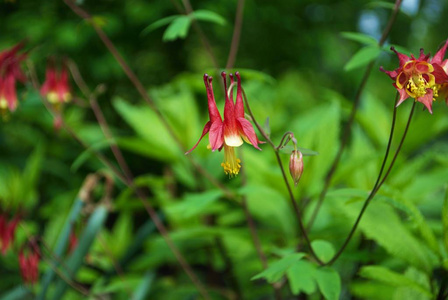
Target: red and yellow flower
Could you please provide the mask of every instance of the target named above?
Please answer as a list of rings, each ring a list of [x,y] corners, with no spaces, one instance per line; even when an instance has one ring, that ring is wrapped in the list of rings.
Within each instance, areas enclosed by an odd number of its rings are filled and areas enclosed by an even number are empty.
[[[397,106],[410,97],[425,105],[429,112],[432,113],[432,102],[436,100],[439,96],[439,92],[448,90],[447,60],[442,62],[444,56],[448,45],[448,39],[445,44],[433,57],[424,54],[423,49],[420,50],[420,56],[416,58],[412,55],[409,57],[397,51],[392,47],[391,50],[397,54],[399,61],[399,66],[396,70],[390,71],[385,71],[381,66],[380,70],[386,73],[389,77],[395,81],[393,84],[399,93],[400,97],[398,101]]]
[[[59,73],[51,63],[47,68],[46,73],[46,78],[41,88],[41,95],[47,99],[50,104],[57,106],[63,103],[69,102],[72,98],[70,90],[70,86],[68,80],[68,74],[66,68],[62,67]]]
[[[224,160],[221,165],[227,175],[232,176],[237,175],[241,167],[241,161],[236,157],[235,148],[241,146],[244,141],[252,145],[257,149],[261,150],[258,145],[261,143],[258,139],[252,125],[245,117],[240,73],[236,71],[235,75],[237,79],[237,91],[235,103],[233,99],[232,87],[226,94],[224,110],[224,121],[221,117],[216,104],[212,86],[212,77],[204,73],[204,81],[207,93],[208,102],[209,120],[205,125],[201,136],[196,144],[185,154],[188,154],[194,150],[205,135],[209,132],[209,148],[213,151],[217,150],[221,151],[224,147]],[[221,75],[223,79],[225,89],[227,92],[227,86],[226,73],[222,71]],[[230,74],[231,85],[234,83],[234,76]]]
[[[26,54],[19,54],[18,52],[23,46],[22,42],[10,49],[0,52],[0,113],[4,114],[8,111],[14,111],[17,107],[16,82],[17,80],[23,83],[26,81],[26,77],[22,70],[20,65],[22,61],[26,58]]]

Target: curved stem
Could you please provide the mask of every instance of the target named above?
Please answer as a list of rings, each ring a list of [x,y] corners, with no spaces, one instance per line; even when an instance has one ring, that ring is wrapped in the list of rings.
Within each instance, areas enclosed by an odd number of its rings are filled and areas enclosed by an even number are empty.
[[[312,213],[307,226],[308,231],[311,228],[319,211],[327,193],[333,176],[336,170],[348,141],[348,139],[351,134],[351,130],[360,102],[362,93],[365,87],[375,62],[373,60],[367,67],[364,74],[355,96],[355,100],[352,107],[348,121],[345,126],[343,131],[342,140],[335,157],[326,175],[323,188],[319,196],[317,204]],[[383,46],[391,30],[392,26],[396,19],[402,0],[396,0],[394,9],[378,43],[379,47]]]
[[[234,66],[239,46],[241,31],[243,18],[244,4],[245,0],[238,0],[234,28],[231,45],[230,49],[226,66],[226,69],[230,69]]]
[[[387,158],[390,147],[391,141],[392,141],[393,129],[395,122],[395,111],[394,114],[394,119],[392,125],[390,138],[381,170],[377,180],[373,189],[365,201],[363,206],[349,234],[343,244],[338,251],[334,256],[326,265],[330,265],[334,263],[338,259],[345,249],[353,236],[361,220],[361,219],[369,204],[376,194],[390,173],[391,170],[404,142],[413,114],[416,102],[414,102],[410,113],[408,121],[401,140],[399,145],[396,151],[393,159],[386,173],[380,182],[380,177]]]
[[[290,199],[294,208],[295,212],[298,222],[300,230],[304,238],[306,243],[310,250],[310,252],[313,257],[320,265],[324,264],[318,257],[312,248],[310,240],[303,223],[302,216],[300,209],[296,201],[290,185],[284,168],[279,154],[279,151],[275,145],[259,124],[256,120],[252,112],[244,90],[243,91],[243,95],[247,110],[253,121],[259,131],[270,145],[274,151],[279,166],[282,173],[282,176],[288,191]]]

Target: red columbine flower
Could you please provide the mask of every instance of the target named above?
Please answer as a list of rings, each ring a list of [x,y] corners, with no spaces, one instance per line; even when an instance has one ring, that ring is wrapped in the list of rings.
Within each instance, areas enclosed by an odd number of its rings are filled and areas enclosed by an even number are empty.
[[[16,228],[20,220],[20,216],[16,215],[13,219],[9,220],[7,214],[3,213],[0,216],[0,243],[1,247],[0,248],[3,255],[5,255],[7,251],[11,246],[14,240]]]
[[[409,57],[397,51],[392,47],[391,50],[397,54],[399,61],[399,67],[393,71],[385,71],[381,66],[380,70],[386,73],[389,77],[395,81],[394,86],[400,94],[400,97],[397,106],[401,104],[405,100],[410,97],[424,104],[431,114],[432,112],[432,103],[438,96],[439,90],[442,84],[448,81],[448,77],[445,71],[441,65],[443,57],[445,54],[447,43],[432,58],[424,54],[423,49],[420,50],[420,55],[417,59],[412,55]]]
[[[26,78],[20,67],[20,62],[26,58],[26,54],[18,54],[18,51],[23,47],[23,43],[21,43],[10,49],[0,52],[0,112],[5,113],[9,108],[9,111],[14,111],[17,107],[17,102],[16,89],[15,84],[17,80],[23,83],[26,81]]]
[[[42,86],[40,91],[42,96],[47,98],[48,102],[49,102],[53,105],[57,105],[71,101],[71,95],[70,88],[68,80],[68,75],[67,70],[63,66],[59,73],[51,63],[47,68],[46,73],[46,77],[45,81]]]
[[[19,264],[22,277],[25,284],[36,284],[38,281],[39,273],[38,266],[40,258],[40,251],[36,241],[32,239],[25,247],[20,250],[19,255]]]
[[[235,75],[237,78],[237,91],[236,102],[234,102],[232,91],[227,92],[226,72],[222,72],[221,75],[223,79],[226,92],[226,97],[224,111],[224,119],[223,121],[217,108],[212,87],[212,77],[204,73],[204,82],[206,87],[208,102],[209,120],[205,125],[201,136],[196,144],[185,154],[188,154],[195,149],[204,136],[209,132],[209,146],[213,151],[220,150],[224,147],[224,161],[221,165],[224,169],[225,173],[231,176],[237,175],[241,167],[240,160],[236,157],[234,148],[243,145],[243,140],[252,145],[257,149],[261,150],[258,146],[260,142],[257,137],[251,123],[245,119],[240,73],[236,71]],[[230,74],[231,83],[233,83],[234,79],[232,74]]]

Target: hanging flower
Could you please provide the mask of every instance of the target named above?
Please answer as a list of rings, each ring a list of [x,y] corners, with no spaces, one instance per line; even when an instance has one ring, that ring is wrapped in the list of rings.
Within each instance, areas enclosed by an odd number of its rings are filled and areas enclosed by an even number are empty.
[[[303,163],[303,156],[301,152],[297,150],[293,150],[290,157],[289,167],[290,173],[295,185],[297,186],[300,179],[302,175],[303,171],[304,164]]]
[[[17,80],[23,83],[26,81],[25,75],[21,69],[20,65],[22,61],[26,58],[26,54],[18,54],[18,51],[23,47],[23,43],[21,43],[10,49],[0,52],[0,113],[5,115],[8,111],[14,111],[17,107],[16,84]]]
[[[19,265],[22,277],[25,284],[35,284],[38,282],[39,272],[38,267],[40,259],[40,252],[39,247],[35,239],[30,240],[26,246],[20,250],[19,255]]]
[[[68,74],[66,68],[64,67],[61,68],[60,72],[57,71],[51,62],[47,67],[46,74],[46,78],[41,88],[41,95],[47,99],[49,103],[57,107],[61,104],[69,102],[71,98],[70,86],[68,80]]]
[[[234,103],[232,88],[226,94],[224,113],[224,119],[223,121],[217,108],[212,87],[212,77],[204,73],[204,81],[207,93],[208,102],[209,120],[205,125],[201,136],[196,144],[185,154],[188,154],[194,150],[205,135],[209,132],[209,147],[212,151],[224,149],[224,162],[221,164],[226,174],[232,177],[238,174],[241,167],[241,161],[236,157],[235,148],[243,145],[243,140],[252,145],[257,149],[261,150],[258,145],[260,142],[257,137],[251,123],[245,117],[240,74],[236,71],[235,75],[237,79],[237,91],[236,100]],[[222,71],[221,75],[223,79],[225,90],[227,91],[226,73]],[[229,75],[232,84],[234,79],[232,74]]]
[[[11,219],[9,219],[7,214],[3,212],[0,216],[0,248],[3,255],[5,255],[7,251],[11,246],[14,240],[15,236],[16,227],[20,221],[20,217],[21,216],[17,215]]]
[[[429,54],[425,56],[423,48],[420,50],[420,54],[418,58],[416,58],[412,55],[409,57],[397,51],[392,47],[391,50],[397,54],[399,61],[399,67],[393,71],[385,71],[381,66],[380,70],[386,73],[389,77],[395,81],[393,85],[397,90],[399,92],[400,96],[397,106],[410,97],[425,105],[429,112],[432,113],[432,103],[439,95],[439,90],[448,80],[448,76],[442,65],[442,60],[446,52],[447,44],[444,45],[431,59]]]

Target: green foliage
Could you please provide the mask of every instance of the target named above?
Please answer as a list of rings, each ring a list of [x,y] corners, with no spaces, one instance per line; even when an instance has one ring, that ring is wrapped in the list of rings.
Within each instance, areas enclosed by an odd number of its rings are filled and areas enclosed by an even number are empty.
[[[381,49],[377,46],[379,45],[370,45],[372,46],[367,46],[363,48],[362,48],[352,56],[352,58],[348,61],[344,67],[345,72],[346,71],[351,71],[351,70],[365,66],[372,61],[376,59],[377,59],[381,52]]]
[[[19,106],[14,113],[2,115],[0,130],[0,215],[8,220],[19,213],[21,218],[12,248],[0,256],[0,299],[197,299],[202,297],[179,262],[179,252],[213,299],[273,299],[273,284],[280,289],[283,298],[326,299],[390,299],[397,300],[432,299],[437,296],[448,269],[448,158],[446,106],[442,98],[435,102],[432,116],[418,104],[406,140],[384,185],[370,203],[346,249],[332,266],[319,266],[310,254],[310,245],[320,260],[330,262],[347,236],[376,180],[389,136],[396,89],[389,77],[377,69],[395,70],[399,62],[391,47],[404,54],[435,53],[447,36],[442,23],[448,11],[447,3],[420,1],[418,8],[404,2],[383,47],[377,45],[395,3],[378,1],[325,2],[299,1],[263,3],[243,2],[241,29],[234,32],[234,24],[240,24],[236,1],[193,1],[191,14],[184,11],[184,1],[124,1],[107,4],[93,1],[76,1],[78,8],[87,10],[91,18],[83,22],[63,1],[3,1],[0,5],[0,52],[24,39],[27,58],[22,65],[29,81],[16,83]],[[243,166],[239,175],[229,179],[222,171],[223,151],[210,151],[208,134],[188,157],[184,153],[197,142],[209,117],[207,95],[202,77],[205,72],[212,76],[215,99],[222,118],[225,98],[220,75],[223,67],[231,65],[229,49],[238,53],[228,73],[239,71],[255,118],[277,146],[285,132],[292,131],[304,156],[304,172],[299,185],[291,189],[306,226],[316,206],[329,170],[343,139],[347,143],[313,225],[307,232],[312,244],[306,245],[279,165],[269,143],[261,144],[262,152],[245,143],[235,151]],[[54,60],[57,69],[75,64],[92,95],[86,95],[77,72],[69,74],[73,101],[59,108],[70,133],[54,127],[54,117],[41,102],[40,91],[33,86],[44,81],[46,62]],[[39,266],[39,283],[23,286],[17,256],[31,238],[37,238],[42,254]],[[91,25],[102,29],[141,83],[152,104],[146,103],[115,59]],[[398,107],[395,132],[388,164],[397,148],[413,101],[411,97]],[[366,69],[371,62],[374,66],[362,90],[349,137],[344,130]],[[89,96],[96,97],[113,137],[106,136],[89,105]],[[132,187],[111,172],[110,164],[124,174],[128,169],[115,159],[116,153],[110,146],[118,147],[131,172]],[[88,190],[77,196],[84,180],[90,173],[107,176]],[[288,157],[294,148],[291,143],[280,149],[280,159],[288,177]],[[68,254],[71,233],[78,237],[78,246]],[[158,217],[162,223],[152,221],[147,212]],[[86,146],[79,145],[71,134],[78,136]],[[261,257],[266,257],[269,266],[264,269]],[[163,225],[167,231],[165,237],[159,233]],[[434,12],[429,23],[427,11]],[[107,166],[98,154],[111,163]],[[266,140],[256,131],[259,140]]]

